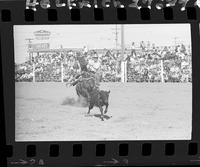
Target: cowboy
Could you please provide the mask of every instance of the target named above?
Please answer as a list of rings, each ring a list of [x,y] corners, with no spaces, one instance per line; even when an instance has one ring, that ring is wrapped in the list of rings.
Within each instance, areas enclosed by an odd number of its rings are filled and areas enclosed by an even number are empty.
[[[97,88],[99,85],[101,73],[100,69],[101,65],[100,59],[99,58],[96,52],[95,52],[93,57],[92,58],[89,62],[88,65],[88,67],[90,70],[92,74],[93,72],[94,76],[96,82]]]

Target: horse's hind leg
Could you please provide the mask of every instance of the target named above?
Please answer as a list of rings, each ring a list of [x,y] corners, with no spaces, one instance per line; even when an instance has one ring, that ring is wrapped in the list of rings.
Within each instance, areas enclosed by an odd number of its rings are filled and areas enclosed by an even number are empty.
[[[100,116],[102,121],[104,121],[103,116],[103,110],[102,106],[99,106],[101,114],[101,116]]]
[[[106,114],[108,110],[108,104],[107,104],[105,109],[104,114]]]

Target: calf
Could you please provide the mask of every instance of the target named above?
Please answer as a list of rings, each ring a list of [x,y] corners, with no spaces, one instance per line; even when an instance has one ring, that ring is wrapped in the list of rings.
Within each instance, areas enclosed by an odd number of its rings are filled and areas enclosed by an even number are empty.
[[[104,121],[103,116],[103,114],[107,113],[109,102],[108,103],[110,91],[106,91],[95,89],[90,93],[91,100],[90,98],[89,104],[89,108],[88,113],[89,114],[91,109],[95,106],[99,108],[101,113],[101,120]],[[106,106],[104,113],[103,112],[103,106]]]

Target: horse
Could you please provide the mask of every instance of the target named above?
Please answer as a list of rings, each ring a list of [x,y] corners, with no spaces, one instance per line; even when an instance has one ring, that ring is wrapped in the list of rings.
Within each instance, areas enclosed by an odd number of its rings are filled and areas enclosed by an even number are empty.
[[[91,98],[91,96],[90,95],[93,90],[99,88],[96,86],[96,82],[95,79],[91,77],[92,78],[84,78],[78,81],[78,83],[76,85],[76,92],[79,98],[82,96],[83,97],[88,101],[86,102],[90,102]]]

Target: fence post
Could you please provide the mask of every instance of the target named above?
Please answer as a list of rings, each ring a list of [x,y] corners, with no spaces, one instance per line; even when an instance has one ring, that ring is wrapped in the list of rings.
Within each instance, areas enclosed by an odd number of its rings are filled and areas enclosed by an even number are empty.
[[[31,58],[32,56],[33,69],[33,82],[35,82],[35,62],[34,53],[30,53],[32,54]]]
[[[120,70],[121,74],[121,82],[124,82],[124,76],[123,78],[124,74],[123,76],[124,67],[123,62],[122,60],[120,64],[121,66],[121,72]]]
[[[124,63],[124,69],[125,67],[124,72],[124,76],[125,74],[124,79],[125,81],[123,82],[127,82],[127,70],[128,72],[127,67],[127,60],[125,60]]]
[[[164,69],[163,64],[163,60],[161,58],[161,82],[164,83],[164,70],[163,67]]]
[[[125,59],[124,55],[125,57],[125,53],[124,38],[124,25],[121,25],[121,78],[122,82],[127,82],[125,81],[126,79],[126,73],[125,75],[126,72],[126,68]]]
[[[122,83],[127,82],[127,70],[128,72],[127,67],[127,61],[122,60],[121,63],[121,82],[124,82]]]
[[[61,82],[64,82],[64,73],[63,62],[61,62]]]

